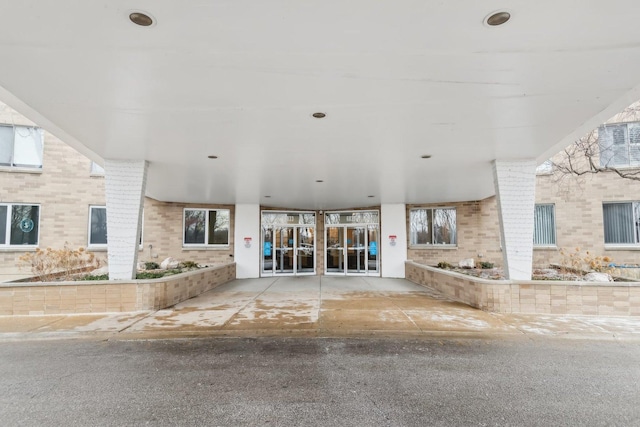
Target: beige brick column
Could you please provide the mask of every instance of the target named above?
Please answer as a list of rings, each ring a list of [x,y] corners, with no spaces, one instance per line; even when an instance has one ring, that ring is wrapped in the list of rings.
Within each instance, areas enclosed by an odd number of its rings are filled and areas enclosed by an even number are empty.
[[[129,280],[135,278],[142,217],[147,170],[147,161],[109,160],[105,158],[105,189],[107,213],[107,236],[109,280]]]
[[[494,180],[500,223],[502,247],[505,273],[510,280],[530,280],[532,272],[533,252],[534,213],[535,205],[536,165],[535,160],[515,160],[511,161],[495,160],[493,164],[494,168]]]

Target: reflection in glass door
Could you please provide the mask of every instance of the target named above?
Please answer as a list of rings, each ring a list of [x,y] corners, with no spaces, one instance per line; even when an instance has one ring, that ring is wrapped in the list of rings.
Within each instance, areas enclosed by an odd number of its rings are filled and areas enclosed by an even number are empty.
[[[274,251],[274,231],[272,227],[262,227],[262,273],[273,273],[275,266]]]
[[[369,273],[375,272],[377,273],[379,272],[378,239],[379,229],[378,225],[367,225],[368,237],[367,239],[368,243],[367,252],[367,256],[368,262],[367,269]]]
[[[326,271],[330,273],[344,273],[344,227],[327,227],[326,236]]]
[[[314,252],[315,244],[315,227],[296,227],[296,273],[315,273],[315,250]]]
[[[284,228],[274,227],[275,241],[275,257],[276,259],[275,272],[281,274],[291,274],[294,270],[294,229],[291,227],[282,227]]]
[[[326,247],[325,274],[368,275],[380,275],[379,232],[378,211],[355,211],[353,212],[331,212],[325,214],[325,224],[326,232],[325,241]]]
[[[365,227],[346,227],[347,243],[347,269],[349,273],[366,273],[366,257],[365,250],[367,246],[366,240]]]
[[[270,212],[264,211],[262,215],[262,237],[261,241],[262,247],[261,276],[281,275],[304,275],[315,274],[315,213],[283,212]]]

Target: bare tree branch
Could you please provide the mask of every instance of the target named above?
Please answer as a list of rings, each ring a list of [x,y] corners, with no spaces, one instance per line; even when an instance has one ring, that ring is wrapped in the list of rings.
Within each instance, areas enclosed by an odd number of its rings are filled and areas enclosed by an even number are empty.
[[[636,165],[632,162],[628,165],[613,164],[613,160],[616,153],[614,145],[606,146],[599,143],[598,129],[595,129],[565,149],[551,160],[556,183],[568,177],[581,177],[603,173],[612,173],[623,179],[640,181],[640,164]],[[612,123],[619,123],[640,121],[640,101],[628,107],[609,121]]]

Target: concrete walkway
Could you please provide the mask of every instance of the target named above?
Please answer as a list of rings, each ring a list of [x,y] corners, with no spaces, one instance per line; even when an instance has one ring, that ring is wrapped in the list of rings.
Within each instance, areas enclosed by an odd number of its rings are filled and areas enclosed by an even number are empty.
[[[38,339],[72,337],[89,337],[111,339],[168,338],[202,336],[254,336],[277,335],[306,336],[390,336],[406,335],[419,336],[470,336],[475,337],[509,335],[517,336],[540,335],[579,338],[616,339],[640,339],[640,318],[501,314],[484,312],[440,296],[437,292],[405,280],[364,277],[344,277],[310,276],[236,280],[168,309],[151,312],[33,316],[0,316],[0,339]]]

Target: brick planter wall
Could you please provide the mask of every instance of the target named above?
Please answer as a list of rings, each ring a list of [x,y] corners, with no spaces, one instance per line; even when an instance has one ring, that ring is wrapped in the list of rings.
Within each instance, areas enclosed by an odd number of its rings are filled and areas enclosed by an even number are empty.
[[[486,311],[506,313],[573,314],[579,315],[640,316],[640,282],[620,282],[608,283],[556,281],[529,281],[487,280],[423,265],[408,260],[405,264],[407,280],[432,288],[453,299]]]
[[[0,283],[0,315],[34,315],[72,313],[95,313],[152,310],[166,308],[193,297],[235,279],[236,263],[229,263],[157,279],[124,281],[84,281],[45,283]]]

